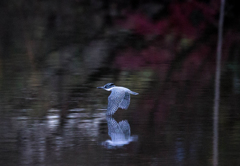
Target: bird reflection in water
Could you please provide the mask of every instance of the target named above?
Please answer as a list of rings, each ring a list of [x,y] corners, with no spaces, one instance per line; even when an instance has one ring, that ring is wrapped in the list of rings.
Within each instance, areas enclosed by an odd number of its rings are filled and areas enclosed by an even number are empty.
[[[112,116],[106,116],[108,127],[108,134],[111,138],[111,140],[107,140],[102,143],[105,147],[109,148],[120,147],[125,145],[128,144],[133,141],[137,141],[137,136],[131,136],[131,131],[130,126],[127,120],[123,120],[118,123],[117,122]]]

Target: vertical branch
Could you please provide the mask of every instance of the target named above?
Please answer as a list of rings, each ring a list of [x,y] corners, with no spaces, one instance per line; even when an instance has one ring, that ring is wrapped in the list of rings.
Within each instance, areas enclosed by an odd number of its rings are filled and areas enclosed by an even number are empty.
[[[215,91],[214,104],[213,123],[213,165],[216,166],[218,165],[218,125],[219,107],[220,89],[220,83],[221,65],[221,59],[222,41],[223,26],[224,16],[224,10],[225,0],[221,0],[220,16],[219,21],[219,25],[218,30],[219,28],[218,35],[218,40],[217,51],[216,66],[215,85]]]

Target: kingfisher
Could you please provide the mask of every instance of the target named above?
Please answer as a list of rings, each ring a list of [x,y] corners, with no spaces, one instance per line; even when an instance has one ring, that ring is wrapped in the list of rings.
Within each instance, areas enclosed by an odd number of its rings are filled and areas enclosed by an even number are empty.
[[[130,94],[134,95],[138,95],[138,93],[134,92],[127,88],[119,86],[116,86],[112,83],[107,83],[107,84],[101,87],[97,87],[97,88],[106,90],[107,91],[111,91],[111,93],[109,97],[108,98],[108,106],[106,114],[109,115],[115,114],[114,113],[118,110],[116,109],[121,108],[126,110],[129,106],[130,102]]]

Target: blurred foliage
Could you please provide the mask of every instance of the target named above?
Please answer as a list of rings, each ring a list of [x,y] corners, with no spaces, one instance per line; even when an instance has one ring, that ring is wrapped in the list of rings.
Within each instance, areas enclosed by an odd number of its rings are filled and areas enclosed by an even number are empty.
[[[1,0],[0,5],[0,108],[1,112],[23,109],[27,110],[27,115],[34,117],[40,117],[45,116],[49,108],[60,108],[62,117],[66,117],[67,110],[72,107],[78,107],[85,108],[89,111],[106,106],[108,93],[102,94],[95,88],[108,82],[128,87],[140,94],[131,101],[131,107],[137,110],[129,109],[132,119],[137,119],[136,129],[144,136],[151,135],[156,140],[162,139],[155,144],[146,144],[148,137],[139,147],[137,152],[163,155],[159,150],[166,142],[170,145],[178,133],[182,135],[184,147],[178,146],[192,154],[202,156],[203,165],[209,164],[212,142],[205,138],[204,132],[209,136],[211,123],[201,117],[211,117],[213,82],[215,71],[215,61],[220,0],[173,0],[147,1],[133,0],[127,1],[113,0],[34,0]],[[220,109],[220,123],[222,130],[220,144],[221,148],[224,152],[239,149],[239,133],[238,135],[240,115],[239,111],[240,72],[239,45],[240,11],[235,1],[227,0],[225,8],[225,19],[223,39],[222,70],[221,89],[223,102]],[[190,141],[194,147],[194,152],[187,146]],[[187,129],[174,122],[186,123]],[[229,164],[227,158],[223,158],[223,163]],[[165,128],[161,125],[171,120]],[[165,138],[160,131],[167,131]],[[233,144],[223,144],[228,141]],[[90,153],[97,151],[90,149]]]
[[[39,91],[51,90],[47,96],[59,96],[61,91],[63,100],[67,103],[71,96],[77,96],[71,92],[79,94],[85,93],[84,87],[95,86],[98,80],[108,81],[104,77],[109,77],[109,82],[116,82],[131,87],[128,83],[137,81],[137,89],[150,86],[156,91],[156,95],[163,93],[170,93],[172,98],[183,90],[186,94],[198,96],[201,90],[209,86],[214,75],[215,67],[215,55],[217,36],[217,30],[220,0],[201,1],[197,0],[187,1],[178,0],[168,1],[130,1],[126,2],[118,1],[92,1],[78,0],[60,1],[52,0],[48,1],[40,0],[32,2],[23,0],[17,1],[1,1],[0,42],[0,68],[1,88],[6,94],[4,101],[12,101],[12,93],[7,93],[8,89],[27,89],[26,95],[30,98],[36,100],[40,96]],[[230,66],[235,79],[231,82],[235,87],[235,91],[239,90],[238,73],[239,60],[234,60],[237,54],[230,51],[236,48],[239,41],[239,20],[234,16],[239,16],[239,12],[236,8],[233,1],[227,1],[225,9],[226,10],[224,32],[223,55],[223,63]],[[7,80],[14,80],[18,77],[22,77],[10,86]],[[53,107],[62,99],[52,99]],[[37,72],[40,77],[31,81]],[[176,89],[168,83],[173,80]],[[152,95],[157,101],[162,99]],[[21,98],[21,93],[18,94],[15,98]],[[39,82],[34,85],[30,82]],[[156,83],[151,82],[156,79]],[[157,82],[162,82],[160,86]]]

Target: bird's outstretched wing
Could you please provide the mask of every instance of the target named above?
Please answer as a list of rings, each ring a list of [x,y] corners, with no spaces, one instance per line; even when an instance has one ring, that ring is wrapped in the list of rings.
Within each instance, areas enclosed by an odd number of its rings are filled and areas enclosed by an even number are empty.
[[[125,95],[125,92],[123,91],[112,90],[112,91],[109,97],[108,98],[108,104],[107,113],[105,114],[110,115],[111,115],[115,113],[120,105],[121,101],[122,102]]]
[[[129,107],[130,101],[130,94],[127,92],[125,92],[125,95],[119,106],[119,107],[123,109],[127,109]]]

